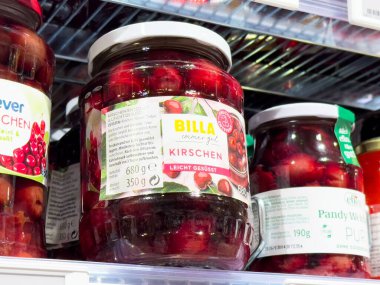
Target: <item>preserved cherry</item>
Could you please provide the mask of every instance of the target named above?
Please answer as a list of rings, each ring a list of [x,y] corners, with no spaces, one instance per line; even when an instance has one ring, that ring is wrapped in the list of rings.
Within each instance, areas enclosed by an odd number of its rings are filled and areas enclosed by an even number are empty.
[[[26,257],[46,257],[44,238],[44,219],[43,215],[46,199],[47,168],[46,163],[50,129],[50,120],[51,106],[50,95],[53,79],[55,62],[53,52],[44,41],[36,32],[41,23],[41,10],[37,1],[13,0],[0,0],[0,85],[2,106],[0,110],[0,243],[0,255]]]
[[[251,191],[255,196],[264,200],[268,226],[264,235],[265,249],[249,268],[254,271],[259,271],[353,277],[369,277],[367,261],[368,244],[365,203],[362,186],[362,171],[352,150],[350,135],[353,114],[339,107],[325,104],[307,103],[280,106],[266,110],[253,117],[250,122],[250,132],[256,137],[256,146],[250,170]],[[350,230],[365,233],[353,242],[346,236]],[[360,243],[363,247],[363,251],[349,251]],[[351,203],[358,206],[358,211],[353,215]],[[336,243],[347,249],[343,250],[339,247],[334,247]],[[361,216],[359,220],[353,217],[356,213]],[[339,236],[331,245],[329,240],[333,240]],[[324,244],[320,248],[314,244]],[[274,223],[274,216],[279,220]]]
[[[252,249],[252,223],[249,212],[248,172],[244,123],[242,118],[243,96],[242,89],[236,80],[226,72],[230,64],[229,48],[221,37],[203,28],[183,23],[155,22],[128,26],[112,32],[97,41],[90,50],[90,74],[95,78],[84,88],[81,98],[82,115],[81,152],[83,216],[80,226],[80,243],[84,257],[89,260],[121,262],[144,264],[205,267],[228,269],[243,269],[250,257]],[[140,34],[145,29],[151,37],[143,33],[138,40],[129,38],[130,31]],[[122,44],[114,50],[107,37]],[[112,122],[110,118],[119,112],[121,117]],[[106,154],[106,145],[110,151]]]
[[[380,197],[379,193],[380,181],[380,136],[378,123],[379,117],[379,112],[373,112],[366,116],[362,121],[362,126],[357,129],[361,131],[359,137],[360,144],[355,149],[358,156],[358,159],[363,170],[364,183],[363,186],[370,214],[371,242],[371,253],[370,258],[371,278],[380,279],[380,265],[379,252],[380,245],[379,234],[380,234],[378,225],[380,217]]]

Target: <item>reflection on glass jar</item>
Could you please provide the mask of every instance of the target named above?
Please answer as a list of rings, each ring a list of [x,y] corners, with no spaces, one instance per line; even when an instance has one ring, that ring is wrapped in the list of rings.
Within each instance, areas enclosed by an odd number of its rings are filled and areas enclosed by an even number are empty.
[[[118,29],[102,37],[91,47],[89,71],[93,78],[83,91],[81,98],[82,118],[81,142],[83,217],[80,227],[80,241],[83,254],[89,260],[124,262],[130,263],[234,269],[243,269],[251,256],[252,226],[248,208],[250,201],[244,120],[242,116],[243,104],[243,93],[239,84],[227,71],[231,64],[230,50],[226,42],[217,34],[198,26],[176,22],[152,22],[133,25]]]

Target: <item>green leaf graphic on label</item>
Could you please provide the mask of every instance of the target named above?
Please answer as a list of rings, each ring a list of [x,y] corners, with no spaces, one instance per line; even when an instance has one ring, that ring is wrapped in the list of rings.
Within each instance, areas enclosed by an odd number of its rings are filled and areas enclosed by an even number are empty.
[[[50,138],[50,132],[46,131],[44,135],[44,140],[45,142],[49,142]]]
[[[188,114],[191,113],[192,110],[193,100],[194,99],[182,96],[176,96],[171,99],[177,101],[181,103],[183,112],[184,114]]]
[[[187,192],[191,192],[189,188],[181,184],[173,182],[165,182],[163,183],[164,187],[163,188],[159,188],[155,190],[162,192],[163,193],[170,193]]]
[[[172,99],[173,100],[177,101],[181,103],[185,102],[189,100],[189,97],[183,96],[176,96],[172,97]]]
[[[212,111],[215,117],[216,119],[217,117],[218,111],[217,111],[213,109]]]
[[[203,192],[201,193],[208,194],[220,195],[220,193],[219,193],[216,185],[214,184],[210,184],[206,190],[205,191],[201,191]]]
[[[204,109],[201,105],[202,104],[197,103],[194,110],[194,114],[205,116],[207,116],[207,115]]]
[[[334,131],[339,144],[340,150],[343,158],[346,163],[355,165],[360,166],[353,148],[351,141],[351,137],[352,125],[355,121],[355,117],[353,113],[341,107],[338,107],[338,117],[337,121],[335,125]]]
[[[186,114],[187,114],[191,113],[192,109],[193,101],[192,99],[188,99],[188,100],[181,103],[183,109],[183,113]]]

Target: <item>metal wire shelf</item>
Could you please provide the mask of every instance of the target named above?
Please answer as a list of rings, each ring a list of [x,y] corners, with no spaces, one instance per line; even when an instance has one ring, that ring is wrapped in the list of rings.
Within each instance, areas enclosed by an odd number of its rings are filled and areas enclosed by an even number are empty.
[[[221,15],[220,10],[229,9],[229,21],[224,21],[222,17],[219,24],[201,21],[186,14],[187,4],[181,3],[176,12],[164,13],[159,12],[169,8],[172,1],[151,0],[137,1],[141,7],[147,8],[155,2],[157,11],[136,8],[137,4],[127,6],[96,0],[45,0],[40,2],[44,10],[45,24],[40,28],[39,32],[54,50],[58,59],[57,72],[53,97],[53,127],[60,127],[64,122],[64,108],[68,99],[78,94],[81,86],[87,81],[86,58],[90,45],[103,34],[118,27],[137,22],[163,20],[175,20],[196,23],[209,28],[221,34],[230,44],[233,54],[233,63],[232,74],[249,90],[262,91],[266,93],[267,100],[277,100],[278,96],[272,99],[269,94],[283,95],[301,100],[308,100],[328,102],[369,110],[376,110],[380,108],[380,59],[355,53],[290,40],[249,30],[246,25],[239,28],[233,28],[240,22],[232,22],[239,13],[246,11],[246,7],[256,14],[269,8],[273,13],[269,18],[278,13],[282,20],[289,19],[288,30],[292,30],[290,19],[299,12],[281,11],[264,5],[241,2],[241,5],[231,7],[227,4],[215,9],[213,19]],[[304,25],[304,33],[315,39],[314,30],[308,28],[310,24],[323,26],[326,21],[331,22],[337,21],[304,14],[304,19],[313,19],[308,25]],[[264,108],[256,103],[250,92],[246,92],[246,106],[255,111]],[[197,17],[202,18],[211,6],[203,9],[198,7]],[[380,42],[372,46],[373,49],[380,49]],[[352,32],[346,24],[345,33]],[[373,35],[380,35],[372,31]]]

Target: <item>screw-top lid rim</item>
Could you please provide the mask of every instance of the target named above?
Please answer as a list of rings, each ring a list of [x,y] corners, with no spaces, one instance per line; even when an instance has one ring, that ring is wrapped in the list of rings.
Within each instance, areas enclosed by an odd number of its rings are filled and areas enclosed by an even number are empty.
[[[95,58],[101,53],[113,46],[122,43],[126,44],[135,42],[144,38],[165,37],[179,37],[193,39],[201,43],[217,48],[225,57],[228,63],[227,71],[232,67],[232,58],[230,48],[228,44],[223,37],[213,31],[198,25],[187,23],[172,21],[155,21],[153,22],[148,22],[133,24],[116,29],[104,35],[94,42],[94,43],[90,48],[88,55],[88,71],[91,77],[93,69],[93,63]]]
[[[301,117],[317,117],[329,119],[337,119],[339,116],[339,107],[350,113],[354,116],[352,112],[336,105],[321,103],[296,103],[294,104],[290,104],[282,105],[270,108],[260,112],[255,115],[249,119],[248,124],[248,129],[250,133],[260,126],[268,122],[281,119]],[[350,120],[352,124],[355,121]]]

